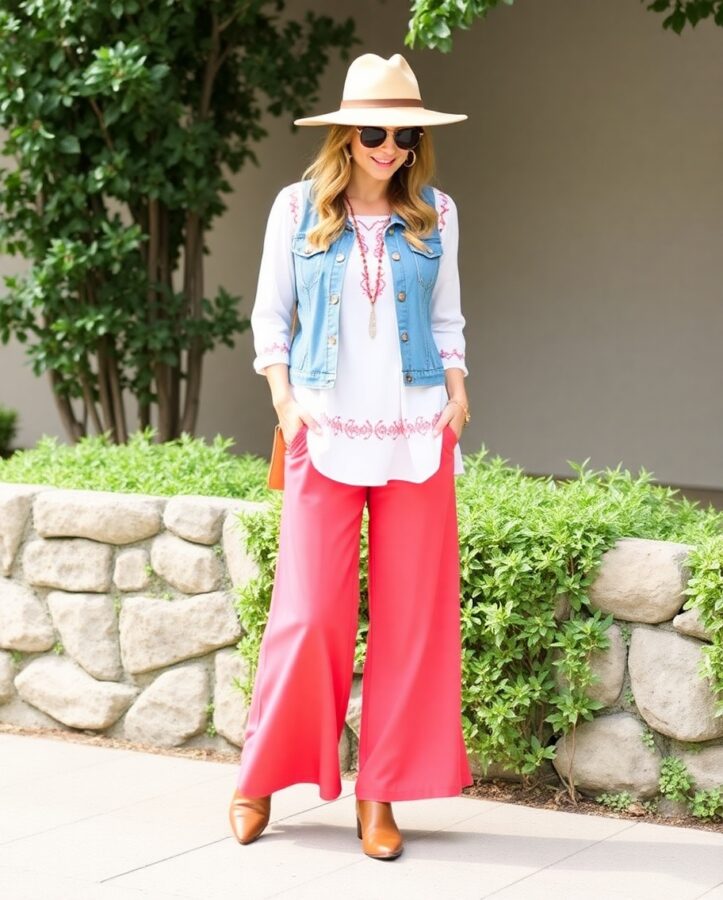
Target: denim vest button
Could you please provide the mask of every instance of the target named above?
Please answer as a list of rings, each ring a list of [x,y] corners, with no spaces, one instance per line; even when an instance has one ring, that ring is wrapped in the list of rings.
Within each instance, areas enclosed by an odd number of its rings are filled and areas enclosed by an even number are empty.
[[[332,293],[330,297],[330,302],[333,304],[337,304],[339,301],[339,294],[337,293]]]
[[[411,383],[413,381],[413,377],[411,373],[406,373],[405,376],[405,380],[407,383]]]
[[[334,335],[330,335],[328,339],[328,344],[332,346],[336,344],[336,338]]]
[[[338,262],[342,262],[345,258],[345,255],[342,253],[338,253],[336,257],[336,261]]]
[[[398,251],[394,251],[391,255],[393,260],[398,261],[401,259],[401,255]]]
[[[389,234],[392,235],[394,234],[394,230],[395,232],[394,226],[391,226],[389,229]]]
[[[406,331],[402,331],[404,332],[401,332],[401,340],[405,342],[408,341],[408,334]]]
[[[397,296],[399,301],[402,302],[406,300],[406,294],[404,291],[400,291]]]
[[[307,253],[311,253],[313,249],[314,248],[310,245],[306,245],[304,249],[304,252]]]

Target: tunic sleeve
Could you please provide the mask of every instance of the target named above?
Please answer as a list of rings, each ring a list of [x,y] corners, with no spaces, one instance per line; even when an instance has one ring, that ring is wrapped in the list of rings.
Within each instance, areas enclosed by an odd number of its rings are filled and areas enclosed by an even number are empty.
[[[460,368],[466,377],[469,373],[465,363],[465,342],[464,333],[465,319],[461,311],[460,283],[458,267],[458,254],[459,232],[457,207],[452,198],[435,188],[435,196],[438,213],[438,225],[443,251],[431,301],[431,326],[434,339],[445,369],[450,368]]]
[[[266,366],[277,363],[289,364],[289,352],[291,340],[291,327],[296,294],[291,242],[298,217],[298,184],[292,184],[281,189],[274,200],[267,221],[255,299],[250,319],[253,334],[255,355],[252,368],[261,375]]]

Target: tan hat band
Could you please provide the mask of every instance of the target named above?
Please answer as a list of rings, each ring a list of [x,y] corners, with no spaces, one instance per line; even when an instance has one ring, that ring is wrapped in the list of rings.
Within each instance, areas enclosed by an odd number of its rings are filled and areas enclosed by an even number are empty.
[[[389,107],[423,107],[422,101],[417,99],[401,98],[399,99],[372,99],[342,100],[340,108],[365,108],[376,107],[380,108]]]

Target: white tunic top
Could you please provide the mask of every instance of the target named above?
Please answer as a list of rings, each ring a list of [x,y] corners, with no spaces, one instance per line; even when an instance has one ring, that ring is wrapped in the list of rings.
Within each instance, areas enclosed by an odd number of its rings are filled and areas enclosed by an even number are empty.
[[[380,256],[382,260],[380,288],[376,303],[376,337],[369,336],[370,301],[363,288],[363,267],[357,239],[350,250],[341,291],[336,384],[331,388],[316,388],[291,384],[293,398],[314,417],[323,430],[320,435],[309,429],[306,437],[311,463],[323,475],[346,484],[381,485],[393,478],[421,483],[439,469],[443,435],[432,436],[432,429],[448,399],[445,385],[408,386],[404,385],[390,262],[382,239],[385,216],[357,215],[373,294]],[[290,330],[295,299],[295,284],[291,240],[298,225],[302,199],[300,181],[282,188],[274,201],[268,219],[255,301],[251,316],[255,350],[254,369],[260,373],[270,364],[289,361]],[[443,253],[431,301],[432,331],[444,368],[457,367],[467,376],[457,261],[458,223],[456,204],[449,196],[434,188]],[[465,472],[459,442],[454,447],[454,474]]]

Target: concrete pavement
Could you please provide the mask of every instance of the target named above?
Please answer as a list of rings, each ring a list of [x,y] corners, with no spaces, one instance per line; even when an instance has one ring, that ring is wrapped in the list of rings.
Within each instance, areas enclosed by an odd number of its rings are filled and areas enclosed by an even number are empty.
[[[344,781],[342,795],[332,803],[320,800],[315,784],[295,785],[276,793],[272,800],[272,820],[262,838],[241,847],[230,834],[227,813],[237,765],[102,747],[35,736],[0,734],[0,897],[16,900],[257,900],[268,898],[331,900],[408,900],[483,900],[562,900],[624,898],[628,900],[723,900],[723,834],[459,797],[394,802],[395,817],[405,837],[405,852],[394,861],[375,861],[363,855],[354,825],[354,781]]]

